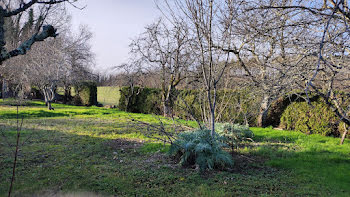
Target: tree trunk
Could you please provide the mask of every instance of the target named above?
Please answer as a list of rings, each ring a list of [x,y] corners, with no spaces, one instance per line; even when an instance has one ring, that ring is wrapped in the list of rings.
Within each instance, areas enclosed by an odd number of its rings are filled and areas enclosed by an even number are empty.
[[[127,102],[126,105],[126,109],[124,109],[128,112],[133,112],[129,109],[131,109],[131,102],[134,95],[134,86],[135,85],[131,84],[129,90],[126,101]]]
[[[174,98],[174,92],[175,88],[174,85],[169,85],[167,92],[163,92],[163,115],[166,117],[173,117],[173,110],[174,102],[173,104]]]
[[[213,137],[215,134],[215,109],[213,108],[209,111],[211,111],[211,136]]]
[[[268,126],[267,124],[267,120],[268,110],[270,103],[270,97],[268,95],[264,95],[263,99],[260,105],[259,116],[258,114],[257,122],[257,126],[260,127],[264,127]]]
[[[55,97],[55,93],[54,86],[50,86],[52,87],[44,87],[42,90],[43,92],[46,105],[48,108],[48,110],[54,110],[54,109],[51,104],[54,101]]]
[[[4,101],[6,97],[6,83],[5,78],[3,78],[2,83],[2,97]]]
[[[51,104],[51,101],[48,101],[47,104],[48,110],[54,110],[54,109]]]
[[[69,86],[64,86],[64,94],[63,103],[65,104],[70,100],[72,96],[71,95],[71,87]]]
[[[348,132],[348,130],[344,124],[345,131],[343,132],[341,140],[340,145],[344,145],[343,144],[345,140],[345,138]]]
[[[163,103],[163,115],[166,117],[172,117],[173,113],[172,115],[172,109],[171,102],[168,97]]]
[[[48,97],[48,93],[46,88],[44,87],[42,90],[44,97],[45,104],[48,108],[50,110],[49,104],[48,99],[49,101]]]

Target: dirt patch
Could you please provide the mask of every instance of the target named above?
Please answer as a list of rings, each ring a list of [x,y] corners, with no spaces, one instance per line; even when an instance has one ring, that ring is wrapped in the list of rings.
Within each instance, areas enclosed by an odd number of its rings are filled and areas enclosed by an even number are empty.
[[[231,152],[232,157],[234,162],[234,164],[233,168],[229,169],[230,172],[242,174],[247,174],[257,170],[263,170],[268,167],[263,164],[266,162],[266,159],[262,157],[247,155],[235,152]]]
[[[143,154],[137,153],[137,150],[141,148],[144,145],[145,141],[136,139],[117,139],[107,142],[107,145],[111,147],[115,151],[116,157],[118,161],[129,162],[134,166],[140,168],[149,168],[158,169],[162,167],[170,168],[172,169],[183,168],[178,162],[179,158],[176,159],[168,156],[165,153],[157,152],[150,154]],[[234,167],[227,169],[222,169],[225,171],[232,172],[232,173],[248,175],[257,172],[268,172],[276,170],[264,164],[268,159],[261,156],[240,153],[238,152],[231,152],[232,157],[234,162]],[[198,166],[194,165],[192,166],[184,167],[190,171],[197,170],[198,172]],[[134,153],[130,154],[127,153]]]
[[[144,166],[149,166],[147,167],[155,168],[166,167],[174,169],[179,167],[179,166],[178,162],[173,159],[164,153],[156,152],[149,156],[144,160],[142,162]]]
[[[135,139],[114,139],[116,140],[108,141],[106,144],[112,148],[114,150],[123,151],[134,150],[140,148],[142,145],[143,147],[144,142],[143,140]]]

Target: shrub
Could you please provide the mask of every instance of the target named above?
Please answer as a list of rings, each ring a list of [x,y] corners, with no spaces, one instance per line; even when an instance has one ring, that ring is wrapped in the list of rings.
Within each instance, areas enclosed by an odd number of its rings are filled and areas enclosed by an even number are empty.
[[[124,111],[136,113],[155,114],[160,114],[162,113],[161,106],[161,93],[160,89],[150,88],[146,88],[134,87],[133,91],[132,92],[130,87],[124,87],[120,89],[120,98],[118,107],[119,109]]]
[[[79,104],[87,106],[96,105],[97,105],[97,86],[95,82],[85,81],[86,82],[81,82],[78,84],[74,86],[75,94],[76,94],[74,98],[73,99],[73,103],[75,104]]]
[[[252,141],[254,134],[249,128],[248,126],[241,125],[237,124],[225,123],[217,123],[216,126],[216,132],[220,135],[224,137],[225,137],[224,142],[229,145],[232,149],[232,150],[238,146],[239,144],[240,143],[244,141]]]
[[[255,95],[251,95],[251,90],[248,89],[232,90],[227,89],[217,90],[217,109],[216,114],[219,121],[224,122],[230,122],[232,121],[243,124],[248,123],[254,125],[256,121],[257,111],[259,103],[259,97]],[[201,117],[202,111],[209,111],[208,106],[206,102],[206,92],[199,90],[180,90],[175,103],[175,115],[182,119],[188,119],[191,117],[188,111],[187,106],[191,108],[191,112],[197,119],[201,120],[202,116]]]
[[[288,106],[283,113],[281,118],[280,127],[284,129],[300,131],[307,134],[318,134],[326,136],[333,135],[337,135],[337,129],[339,121],[335,114],[323,101],[317,100],[318,101],[311,102],[312,106],[305,102],[295,102]]]
[[[223,138],[217,134],[211,137],[210,130],[204,129],[206,130],[189,131],[178,134],[178,138],[171,146],[169,152],[170,155],[180,155],[182,165],[187,166],[198,165],[201,172],[203,172],[208,169],[215,169],[213,168],[221,169],[225,167],[229,167],[233,165],[233,161],[231,155],[223,150],[222,148],[226,146],[226,144],[222,143]]]
[[[267,122],[265,126],[270,126],[277,127],[280,125],[281,117],[283,113],[290,104],[296,102],[301,102],[306,101],[301,97],[307,95],[303,92],[298,92],[300,93],[293,93],[283,96],[272,102],[268,112]],[[309,94],[310,103],[319,100],[319,96],[311,94]]]

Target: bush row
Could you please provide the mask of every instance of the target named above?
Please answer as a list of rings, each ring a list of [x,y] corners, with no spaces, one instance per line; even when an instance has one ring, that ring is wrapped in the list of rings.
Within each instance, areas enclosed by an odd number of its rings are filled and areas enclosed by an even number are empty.
[[[268,113],[268,123],[272,126],[290,130],[296,130],[308,134],[319,134],[329,136],[340,136],[344,130],[344,126],[332,110],[317,96],[311,96],[310,100],[312,104],[310,107],[299,95],[293,94],[278,99],[272,104]],[[247,89],[241,90],[219,90],[217,98],[218,109],[216,113],[218,117],[217,122],[231,122],[243,124],[255,125],[261,97],[253,95],[251,90]],[[120,96],[119,109],[130,112],[161,115],[163,113],[162,108],[162,98],[160,89],[134,87],[133,91],[130,87],[124,87],[120,89]],[[202,113],[209,113],[208,107],[202,107],[207,105],[206,100],[206,93],[199,90],[177,90],[175,93],[175,98],[173,110],[173,115],[182,119],[191,119],[192,115],[197,119],[202,120]]]
[[[258,97],[254,97],[248,96],[248,90],[219,90],[217,97],[217,109],[216,113],[218,117],[218,122],[232,122],[244,124],[248,123],[251,125],[255,124],[256,117],[255,113],[259,103]],[[120,94],[119,109],[125,111],[137,113],[154,114],[163,114],[161,89],[152,88],[145,88],[135,87],[132,89],[129,87],[124,87],[120,89]],[[182,119],[191,119],[193,115],[197,120],[202,120],[202,113],[209,113],[206,102],[206,93],[200,90],[177,90],[173,92],[174,98],[173,115]]]

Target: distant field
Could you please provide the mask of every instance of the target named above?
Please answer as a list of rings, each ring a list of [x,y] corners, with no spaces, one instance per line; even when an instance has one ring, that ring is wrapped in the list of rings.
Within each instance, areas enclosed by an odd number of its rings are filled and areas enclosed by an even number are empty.
[[[119,104],[120,94],[120,89],[119,87],[111,86],[102,86],[97,88],[97,98],[98,102],[104,105],[117,105]],[[63,95],[64,93],[63,88],[59,87],[57,90],[57,92],[59,95]],[[73,97],[75,94],[74,88],[72,86],[71,93]]]
[[[104,105],[118,105],[120,96],[120,88],[118,87],[105,86],[103,87],[98,87],[97,95],[97,99],[99,103],[101,103]]]

